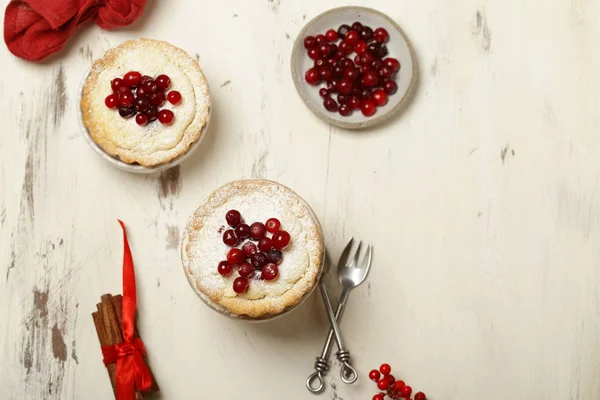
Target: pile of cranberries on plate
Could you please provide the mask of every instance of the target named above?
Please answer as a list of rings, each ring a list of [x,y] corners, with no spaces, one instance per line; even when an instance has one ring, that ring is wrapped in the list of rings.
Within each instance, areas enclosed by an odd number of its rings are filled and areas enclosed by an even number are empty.
[[[282,262],[284,249],[289,245],[291,238],[289,233],[281,229],[280,221],[275,218],[270,218],[265,222],[254,222],[249,225],[245,223],[239,211],[230,209],[226,214],[225,219],[230,228],[224,231],[222,238],[223,242],[231,248],[228,252],[225,260],[221,261],[218,266],[218,272],[223,276],[229,276],[236,271],[239,276],[233,281],[233,288],[236,293],[242,293],[247,292],[251,278],[271,281],[277,278],[279,273],[278,265]]]
[[[391,373],[391,366],[385,362],[377,369],[371,370],[369,373],[369,379],[375,382],[380,392],[376,394],[372,397],[372,400],[384,400],[388,399],[403,400],[427,400],[426,395],[422,392],[413,393],[413,389],[402,380],[396,380],[394,376]]]
[[[360,110],[365,117],[372,117],[378,108],[387,104],[389,96],[395,94],[398,88],[395,77],[401,67],[400,63],[396,58],[388,57],[388,49],[386,45],[389,39],[389,32],[382,27],[372,28],[355,21],[351,26],[343,23],[337,30],[329,29],[323,34],[304,37],[304,46],[310,59],[314,60],[314,65],[305,72],[305,81],[311,85],[320,86],[319,93],[323,100],[323,107],[330,112],[337,112],[343,116],[349,116],[356,110]]]
[[[136,71],[131,71],[126,73],[123,77],[116,77],[111,82],[112,93],[105,98],[105,105],[111,109],[117,109],[121,117],[126,119],[135,116],[136,123],[141,126],[151,123],[157,120],[166,126],[172,123],[174,119],[174,113],[170,109],[160,109],[167,101],[174,105],[178,105],[181,101],[183,96],[176,90],[168,91],[171,84],[171,80],[168,76],[163,74],[159,75],[155,78],[142,74]]]

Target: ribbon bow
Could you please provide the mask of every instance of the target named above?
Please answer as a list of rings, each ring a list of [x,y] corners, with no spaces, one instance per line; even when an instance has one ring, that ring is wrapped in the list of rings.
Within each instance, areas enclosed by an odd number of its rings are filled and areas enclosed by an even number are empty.
[[[123,283],[122,320],[123,342],[115,345],[101,347],[104,359],[104,365],[116,362],[117,366],[116,372],[117,400],[135,400],[135,388],[141,391],[148,391],[152,385],[152,376],[143,359],[146,352],[141,338],[134,338],[136,305],[136,289],[134,267],[124,224],[118,220],[123,230],[124,240]]]
[[[11,0],[6,9],[4,21],[4,38],[8,48],[14,55],[30,61],[39,61],[52,54],[60,51],[71,34],[82,24],[93,18],[97,25],[104,29],[113,29],[129,25],[138,19],[142,14],[147,0]]]

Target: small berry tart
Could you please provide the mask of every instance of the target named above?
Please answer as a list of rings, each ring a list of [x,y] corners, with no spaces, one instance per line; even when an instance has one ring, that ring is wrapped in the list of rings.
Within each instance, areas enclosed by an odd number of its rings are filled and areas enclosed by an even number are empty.
[[[211,100],[207,82],[197,62],[184,51],[166,42],[147,39],[140,39],[126,42],[108,52],[94,63],[83,87],[81,102],[82,121],[92,140],[106,153],[128,164],[138,164],[147,168],[167,163],[186,153],[194,143],[198,142],[209,119]]]
[[[189,219],[182,237],[181,253],[185,273],[194,291],[212,308],[231,317],[254,320],[266,320],[280,315],[299,305],[313,290],[321,274],[324,257],[324,244],[320,224],[308,204],[290,189],[277,183],[264,180],[241,180],[227,184],[211,194]]]

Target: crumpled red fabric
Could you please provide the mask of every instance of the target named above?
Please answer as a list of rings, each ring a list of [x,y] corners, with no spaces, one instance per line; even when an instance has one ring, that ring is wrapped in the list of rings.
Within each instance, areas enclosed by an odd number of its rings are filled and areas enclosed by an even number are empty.
[[[39,61],[61,50],[69,37],[80,25],[93,18],[97,25],[104,29],[113,29],[129,25],[138,19],[142,14],[147,0],[12,0],[6,8],[4,22],[4,38],[8,48],[15,56],[32,61]]]

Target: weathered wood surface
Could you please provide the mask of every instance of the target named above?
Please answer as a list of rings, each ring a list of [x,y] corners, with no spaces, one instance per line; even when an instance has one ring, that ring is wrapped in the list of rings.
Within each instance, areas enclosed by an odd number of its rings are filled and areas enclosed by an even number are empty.
[[[342,328],[362,377],[352,388],[340,383],[335,366],[324,399],[368,399],[376,391],[364,374],[383,360],[392,363],[395,373],[436,400],[481,399],[600,399],[600,132],[600,19],[600,3],[593,0],[534,0],[522,2],[373,0],[367,3],[393,16],[404,27],[418,54],[420,83],[411,106],[391,123],[368,132],[347,132],[324,125],[306,109],[295,92],[288,68],[293,39],[308,18],[346,1],[237,0],[216,2],[151,1],[143,20],[128,29],[107,33],[91,25],[78,31],[62,54],[38,65],[15,59],[0,45],[0,111],[2,126],[0,137],[0,399],[109,399],[111,394],[90,315],[101,293],[119,292],[122,246],[117,217],[127,221],[137,271],[141,331],[165,399],[217,398],[288,399],[311,398],[303,384],[322,345],[327,323],[317,296],[290,316],[269,324],[249,325],[227,320],[206,308],[189,288],[180,266],[178,246],[180,228],[198,203],[216,186],[239,177],[266,177],[287,184],[304,196],[323,222],[329,252],[336,258],[350,235],[372,241],[376,251],[370,281],[352,294]],[[78,87],[91,61],[116,44],[143,36],[168,40],[198,57],[212,87],[214,110],[211,132],[198,153],[180,167],[157,176],[146,177],[119,172],[95,155],[81,136],[76,118]]]

